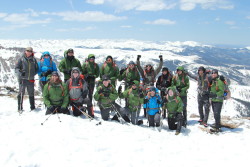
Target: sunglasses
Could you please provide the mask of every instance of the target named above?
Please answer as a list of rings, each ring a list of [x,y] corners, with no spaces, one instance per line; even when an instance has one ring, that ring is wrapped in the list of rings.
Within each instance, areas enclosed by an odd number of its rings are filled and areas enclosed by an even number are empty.
[[[28,52],[33,52],[30,50],[25,50]]]

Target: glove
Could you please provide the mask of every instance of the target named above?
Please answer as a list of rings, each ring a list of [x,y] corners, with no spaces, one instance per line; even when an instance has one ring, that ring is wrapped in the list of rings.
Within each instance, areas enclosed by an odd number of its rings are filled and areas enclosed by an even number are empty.
[[[220,80],[224,82],[225,81],[225,77],[222,75],[220,75]]]
[[[66,69],[65,69],[62,71],[66,74],[71,74],[71,68],[70,70]]]
[[[150,101],[148,99],[144,99],[144,104],[148,103]]]
[[[48,109],[51,113],[54,112],[55,108],[54,106],[50,106],[49,108],[48,106]]]
[[[98,92],[98,94],[102,94],[103,92],[103,90],[101,88]]]
[[[46,71],[44,76],[46,77],[52,73],[52,71],[50,69]]]
[[[161,104],[161,102],[158,98],[157,100],[157,104]]]
[[[139,61],[141,57],[141,55],[137,55],[137,61]]]
[[[144,98],[144,94],[142,93],[140,93],[139,96],[140,98]]]
[[[77,102],[77,104],[76,104],[78,107],[83,105],[82,104],[81,102]]]
[[[181,90],[181,87],[177,86],[179,87],[176,87],[177,90],[180,94]]]
[[[18,71],[20,72],[21,76],[25,76],[25,71],[21,70]]]
[[[126,69],[124,68],[120,70],[120,74],[121,76]]]
[[[162,55],[159,55],[160,61],[163,61],[163,59]]]
[[[104,97],[109,97],[110,92],[109,94],[109,92],[105,92],[103,93]]]
[[[209,95],[209,98],[216,98],[218,96],[216,94],[211,92]]]
[[[121,94],[122,88],[122,86],[119,86],[118,89],[118,94]]]
[[[60,112],[61,110],[61,113],[67,114],[68,113],[67,108],[61,107]]]

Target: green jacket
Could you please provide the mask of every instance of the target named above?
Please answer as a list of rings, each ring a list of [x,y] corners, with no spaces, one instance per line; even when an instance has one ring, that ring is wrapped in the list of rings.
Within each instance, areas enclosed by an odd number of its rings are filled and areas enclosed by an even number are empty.
[[[180,75],[180,77],[178,74],[174,76],[172,80],[172,85],[170,86],[175,86],[178,90],[178,86],[181,90],[182,91],[178,93],[181,93],[178,95],[183,96],[187,96],[187,91],[189,88],[189,77],[185,74]]]
[[[94,95],[94,98],[101,106],[107,108],[105,107],[110,107],[110,104],[114,102],[118,98],[118,94],[114,86],[110,84],[108,85],[110,86],[106,87],[102,84],[100,84],[100,85],[97,89]],[[102,94],[97,93],[102,89],[104,92],[108,92],[110,96],[106,97],[101,93]]]
[[[43,93],[43,97],[44,103],[47,107],[54,106],[60,106],[65,108],[67,107],[69,103],[69,99],[68,88],[66,84],[65,83],[53,84],[49,82],[44,86]]]
[[[79,60],[75,58],[70,61],[67,57],[67,56],[63,59],[62,59],[60,63],[58,69],[59,67],[60,72],[63,72],[64,74],[64,79],[68,79],[70,78],[70,74],[64,73],[64,70],[70,70],[74,67],[78,67],[81,71],[82,72],[81,64]]]
[[[119,77],[119,68],[113,63],[107,63],[105,62],[102,66],[100,70],[100,77],[101,79],[104,74],[105,74],[109,76],[111,81],[111,84],[115,86],[116,85],[116,81]]]
[[[87,76],[92,76],[96,78],[99,77],[100,73],[99,65],[96,63],[94,63],[87,61],[83,63],[82,68],[82,74],[86,75]]]
[[[179,96],[175,96],[177,97],[170,99],[169,97],[166,103],[164,104],[163,108],[167,109],[168,117],[171,118],[175,117],[176,115],[176,113],[182,113],[183,109],[183,103],[180,97]]]
[[[126,82],[126,87],[127,89],[130,85],[131,87],[131,82],[135,80],[140,82],[140,75],[136,67],[133,69],[127,68],[122,74],[121,76],[120,74],[119,80],[122,81],[120,80],[125,80]]]
[[[223,102],[224,98],[224,89],[225,85],[224,85],[223,81],[222,81],[218,78],[214,79],[216,80],[212,80],[212,83],[210,93],[215,94],[218,96],[211,99],[213,100],[211,101],[216,102]]]
[[[132,90],[134,89],[130,88],[126,90],[123,93],[119,94],[119,97],[122,98],[128,98],[128,106],[131,112],[136,112],[139,107],[140,110],[140,105],[143,104],[144,98],[140,98],[139,95],[139,89]]]

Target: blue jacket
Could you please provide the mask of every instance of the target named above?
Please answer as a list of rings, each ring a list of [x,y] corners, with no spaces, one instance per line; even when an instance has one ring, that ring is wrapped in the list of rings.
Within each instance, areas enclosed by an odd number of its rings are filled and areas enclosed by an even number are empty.
[[[143,107],[147,109],[148,116],[149,115],[155,115],[155,114],[160,112],[161,103],[162,103],[161,97],[157,94],[155,96],[148,98],[148,96],[145,97],[145,99],[149,99],[148,103],[144,104]]]
[[[57,71],[57,68],[55,62],[52,61],[51,58],[44,58],[42,55],[42,58],[40,62],[38,62],[38,74],[41,82],[42,81],[47,81],[47,77],[43,76],[41,76],[41,75],[49,70],[51,70],[51,72],[56,71]]]

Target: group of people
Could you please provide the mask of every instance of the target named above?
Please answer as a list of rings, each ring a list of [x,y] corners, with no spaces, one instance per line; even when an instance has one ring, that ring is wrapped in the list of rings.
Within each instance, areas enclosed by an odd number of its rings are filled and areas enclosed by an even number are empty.
[[[31,111],[35,109],[34,89],[35,75],[39,74],[39,82],[42,92],[44,103],[46,107],[46,115],[58,113],[70,114],[69,105],[74,116],[79,116],[84,113],[94,118],[93,98],[96,100],[103,120],[109,120],[111,112],[114,112],[112,120],[118,120],[122,119],[135,125],[141,124],[140,115],[141,106],[143,106],[144,112],[143,116],[147,118],[149,127],[157,127],[161,126],[161,118],[167,118],[169,129],[176,130],[176,135],[180,134],[182,126],[187,127],[187,94],[189,87],[189,77],[193,78],[198,81],[198,107],[200,118],[199,122],[206,127],[210,108],[210,98],[214,113],[215,123],[214,132],[220,132],[220,113],[222,108],[224,91],[224,84],[221,80],[216,69],[212,70],[212,74],[208,74],[204,67],[199,68],[196,76],[187,71],[180,65],[176,70],[176,75],[172,74],[167,67],[163,67],[163,58],[161,54],[159,57],[159,63],[156,69],[150,64],[142,67],[140,61],[141,56],[138,54],[136,64],[133,60],[128,63],[127,67],[123,69],[119,69],[112,56],[107,56],[105,62],[100,66],[96,63],[94,54],[89,54],[87,59],[81,64],[79,60],[75,58],[73,49],[69,49],[64,52],[64,57],[59,64],[58,69],[49,52],[43,52],[39,62],[38,63],[34,56],[33,48],[27,47],[23,54],[18,60],[15,67],[19,82],[18,105],[18,111],[23,111],[23,97],[26,87],[28,91]],[[118,98],[125,99],[125,105],[123,107],[115,102]],[[117,86],[117,81],[124,81],[125,87],[124,92],[121,86]],[[58,70],[64,75],[64,81],[61,80]],[[157,78],[161,70],[162,74]],[[100,77],[99,81],[95,80]],[[94,92],[95,86],[97,91]]]

